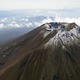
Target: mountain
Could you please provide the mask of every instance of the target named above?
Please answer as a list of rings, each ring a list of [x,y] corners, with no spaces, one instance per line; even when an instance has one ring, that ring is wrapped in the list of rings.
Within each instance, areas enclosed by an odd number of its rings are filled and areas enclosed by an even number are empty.
[[[56,22],[52,22],[50,23],[46,23],[28,33],[15,40],[4,45],[0,46],[0,80],[80,80],[80,26],[79,26],[75,23],[64,23]]]

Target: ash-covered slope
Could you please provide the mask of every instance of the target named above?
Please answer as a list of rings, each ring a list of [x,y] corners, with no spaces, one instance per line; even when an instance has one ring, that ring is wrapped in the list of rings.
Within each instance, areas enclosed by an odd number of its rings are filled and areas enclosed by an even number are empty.
[[[0,80],[80,80],[80,27],[74,23],[60,23],[54,22],[56,23],[47,23],[32,31],[19,38],[12,42],[5,45],[1,46],[0,51]]]

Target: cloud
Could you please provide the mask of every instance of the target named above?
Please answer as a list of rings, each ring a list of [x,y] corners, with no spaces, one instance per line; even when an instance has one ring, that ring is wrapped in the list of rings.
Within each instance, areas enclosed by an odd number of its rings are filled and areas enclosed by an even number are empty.
[[[42,21],[43,25],[45,23],[53,22],[53,20],[49,17],[48,17],[43,20]]]
[[[2,22],[0,25],[0,29],[4,28],[4,24]]]
[[[0,20],[0,22],[4,22],[9,18],[4,18]]]
[[[20,27],[20,25],[18,24],[10,24],[7,26],[15,28]]]
[[[39,22],[34,22],[34,26],[37,27],[41,25],[46,23],[53,22],[53,21],[50,17],[46,17],[46,18]]]
[[[55,16],[52,20],[50,17],[48,17],[39,22],[34,22],[34,25],[37,27],[45,23],[54,22],[65,22],[70,23],[74,22],[78,25],[80,26],[80,16],[79,18],[75,18],[65,17],[60,17],[58,14],[56,15]]]
[[[15,21],[12,21],[11,23],[6,26],[9,28],[16,28],[21,27],[21,24],[19,24]]]
[[[42,25],[42,22],[35,22],[33,23],[34,27],[38,27],[38,26]]]
[[[34,25],[32,23],[28,23],[24,25],[26,25],[26,27],[32,27]]]
[[[62,18],[58,16],[57,15],[54,19],[55,22],[66,22],[70,23],[74,22],[80,26],[80,17],[78,18],[69,18],[71,17]]]
[[[9,28],[22,28],[22,27],[33,27],[35,28],[42,25],[42,24],[44,24],[44,23],[49,23],[49,22],[68,22],[68,23],[74,22],[80,26],[80,17],[77,18],[77,17],[76,18],[71,18],[71,17],[64,17],[60,15],[59,13],[53,11],[44,12],[44,13],[43,12],[40,12],[40,14],[34,16],[38,16],[39,17],[39,15],[42,15],[40,17],[43,17],[39,20],[36,19],[36,17],[33,18],[32,16],[31,17],[29,16],[29,20],[28,17],[26,18],[23,17],[23,18],[19,18],[18,20],[16,17],[14,19],[11,19],[11,18],[2,18],[2,19],[0,19],[0,29],[2,29],[2,28],[7,28],[8,30]],[[34,18],[35,18],[36,20],[34,21]],[[49,17],[49,16],[51,16]],[[7,19],[9,19],[7,20]],[[3,21],[1,22],[1,21]],[[27,21],[25,22],[25,21]],[[42,14],[43,13],[43,14]],[[34,15],[34,14],[33,15]],[[8,20],[9,20],[9,21]],[[8,21],[8,22],[7,22]],[[5,23],[4,23],[5,22]]]
[[[28,19],[23,18],[21,19],[20,20],[20,21],[24,21],[28,22],[30,20]]]

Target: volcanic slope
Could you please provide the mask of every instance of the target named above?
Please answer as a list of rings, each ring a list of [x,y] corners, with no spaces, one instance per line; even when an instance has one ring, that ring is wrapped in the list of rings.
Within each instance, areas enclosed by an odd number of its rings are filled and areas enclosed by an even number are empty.
[[[54,22],[50,23],[46,23],[30,32],[11,42],[1,46],[0,49],[0,80],[80,80],[80,28],[77,24],[73,23],[61,23]]]

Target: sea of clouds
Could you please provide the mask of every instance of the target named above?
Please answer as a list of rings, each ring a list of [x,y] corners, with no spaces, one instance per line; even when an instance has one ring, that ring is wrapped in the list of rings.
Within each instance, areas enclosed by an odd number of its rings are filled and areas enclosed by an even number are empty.
[[[80,17],[73,17],[75,16],[71,17],[70,16],[68,12],[67,16],[63,17],[64,15],[61,14],[64,12],[60,13],[56,11],[50,10],[45,11],[47,10],[37,10],[31,15],[27,15],[24,17],[17,18],[17,15],[11,18],[12,17],[8,17],[0,18],[0,30],[3,29],[19,28],[25,28],[23,27],[29,28],[30,27],[35,28],[45,23],[54,22],[66,22],[70,23],[74,22],[78,25],[80,26]]]

